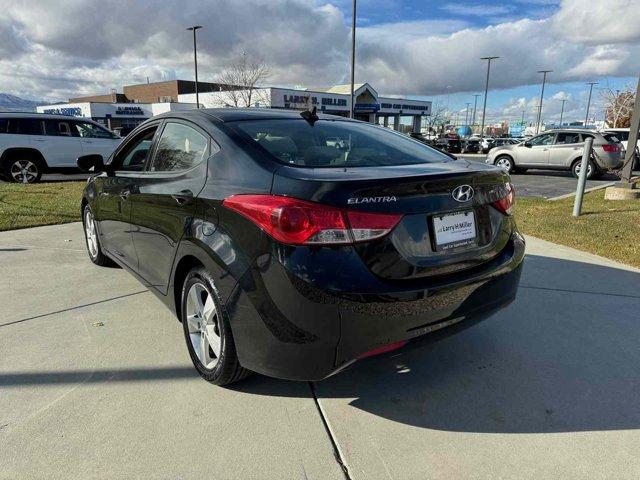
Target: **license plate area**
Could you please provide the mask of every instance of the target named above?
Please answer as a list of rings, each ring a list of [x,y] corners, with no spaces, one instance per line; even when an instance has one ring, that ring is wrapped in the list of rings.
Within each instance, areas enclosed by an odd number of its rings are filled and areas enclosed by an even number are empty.
[[[475,214],[473,210],[461,211],[432,216],[432,221],[436,251],[443,251],[477,244],[477,231]]]

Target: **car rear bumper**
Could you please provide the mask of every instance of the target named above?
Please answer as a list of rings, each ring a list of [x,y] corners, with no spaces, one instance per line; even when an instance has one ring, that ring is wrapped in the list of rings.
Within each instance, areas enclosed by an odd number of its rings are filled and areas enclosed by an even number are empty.
[[[329,285],[319,285],[300,271],[293,272],[287,262],[282,261],[282,252],[275,252],[267,258],[260,258],[257,265],[244,275],[227,302],[236,347],[241,364],[250,370],[276,377],[297,380],[320,380],[344,368],[369,352],[397,342],[422,343],[436,331],[438,337],[459,331],[486,318],[515,300],[524,256],[524,238],[515,232],[504,250],[495,258],[479,268],[438,281],[431,279],[428,284],[411,282],[410,286],[385,284],[387,289],[371,288],[369,292],[350,293],[331,289]],[[328,266],[338,275],[337,263]]]

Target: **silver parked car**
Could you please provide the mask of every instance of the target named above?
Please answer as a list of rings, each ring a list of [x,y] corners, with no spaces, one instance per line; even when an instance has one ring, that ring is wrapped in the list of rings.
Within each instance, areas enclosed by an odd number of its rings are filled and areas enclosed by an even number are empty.
[[[589,163],[587,178],[594,178],[607,169],[621,167],[623,159],[623,146],[613,135],[606,138],[599,132],[581,129],[563,129],[546,132],[514,145],[505,145],[491,149],[486,159],[486,163],[497,165],[510,172],[524,172],[527,168],[542,169],[570,170],[575,177],[579,176],[581,159],[586,138],[590,137],[594,139],[593,146],[593,154]]]

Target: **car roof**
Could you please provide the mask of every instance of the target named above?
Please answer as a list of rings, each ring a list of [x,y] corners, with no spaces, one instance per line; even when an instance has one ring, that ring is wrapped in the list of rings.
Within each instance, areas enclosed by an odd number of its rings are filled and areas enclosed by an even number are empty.
[[[178,117],[193,118],[193,116],[207,117],[220,122],[227,122],[251,120],[286,119],[300,119],[301,110],[296,110],[261,108],[206,108],[202,109],[196,109],[177,112],[168,112],[153,118],[166,117]],[[325,114],[318,112],[318,118],[326,120],[356,121],[345,117]]]
[[[0,118],[24,118],[47,119],[70,120],[92,121],[91,119],[80,117],[66,115],[56,114],[49,114],[29,112],[0,112]]]

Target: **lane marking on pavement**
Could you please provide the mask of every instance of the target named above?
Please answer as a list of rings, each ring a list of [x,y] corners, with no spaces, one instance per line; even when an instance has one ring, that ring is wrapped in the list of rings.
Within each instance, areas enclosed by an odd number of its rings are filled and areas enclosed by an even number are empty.
[[[340,467],[346,480],[352,480],[345,460],[340,449],[340,448],[327,420],[326,415],[318,399],[315,388],[314,383],[310,381],[308,383],[317,409],[326,431],[328,437],[332,445],[335,459]]]
[[[601,295],[618,297],[636,299],[640,299],[640,295],[633,295],[613,293],[602,292],[592,291],[587,291],[566,289],[556,288],[542,287],[523,285],[519,285],[519,288],[540,290],[557,292],[570,293],[586,294]]]
[[[607,187],[612,186],[616,183],[612,181],[601,185],[593,186],[595,187],[586,188],[584,192],[586,193],[599,190]],[[561,200],[563,199],[572,197],[576,195],[576,191],[569,193],[554,197],[551,197],[546,200],[550,201],[554,201]]]
[[[13,244],[9,244],[5,245],[0,245],[0,253],[4,249],[12,248],[19,249],[30,249],[53,250],[61,250],[78,252],[82,252],[86,251],[86,248],[74,248],[62,247],[40,246],[31,245]]]
[[[30,317],[2,324],[0,324],[0,328],[3,327],[20,323],[48,316],[75,310],[107,302],[137,295],[150,292],[147,290],[143,290],[135,292],[101,300],[59,310]]]

